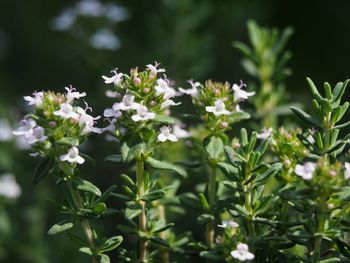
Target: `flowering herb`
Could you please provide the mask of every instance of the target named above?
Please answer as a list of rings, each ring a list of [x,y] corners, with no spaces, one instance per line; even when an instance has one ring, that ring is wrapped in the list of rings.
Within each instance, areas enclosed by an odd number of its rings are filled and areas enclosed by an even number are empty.
[[[85,102],[85,109],[78,104],[81,98],[86,96],[86,93],[80,93],[71,87],[66,89],[66,93],[42,92],[36,92],[31,96],[24,97],[28,104],[34,106],[33,111],[22,120],[19,128],[13,131],[13,135],[23,136],[32,149],[35,155],[42,158],[35,171],[32,183],[37,184],[48,175],[55,176],[58,184],[65,184],[69,190],[72,202],[59,203],[55,201],[51,201],[66,218],[62,221],[52,226],[48,232],[51,236],[69,230],[76,224],[80,222],[86,236],[86,241],[70,232],[73,240],[79,240],[80,245],[85,244],[78,250],[92,257],[93,262],[109,262],[109,257],[104,253],[117,247],[122,241],[122,236],[117,236],[106,239],[98,236],[90,222],[91,219],[97,219],[109,213],[104,202],[115,187],[112,187],[103,194],[95,185],[88,181],[78,177],[78,166],[84,163],[88,156],[79,152],[78,146],[85,141],[90,133],[101,133],[103,130],[95,126],[96,120],[100,117],[93,117],[88,112],[92,110]]]

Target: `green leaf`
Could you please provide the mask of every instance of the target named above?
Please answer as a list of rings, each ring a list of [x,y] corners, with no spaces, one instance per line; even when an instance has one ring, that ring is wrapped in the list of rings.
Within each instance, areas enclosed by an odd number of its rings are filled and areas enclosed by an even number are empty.
[[[105,158],[105,161],[117,163],[119,163],[123,162],[123,160],[122,155],[118,155],[116,154],[114,155],[110,155]]]
[[[100,254],[102,255],[98,255],[100,256],[99,261],[100,259],[100,263],[110,263],[110,259],[108,255],[104,254]]]
[[[240,112],[234,112],[232,113],[227,117],[228,123],[236,123],[242,120],[250,119],[251,115],[249,113],[242,111],[238,111]]]
[[[49,158],[45,158],[37,165],[34,171],[33,178],[33,184],[36,185],[48,175],[49,175],[52,170],[54,163],[54,159]]]
[[[208,202],[204,194],[203,193],[199,193],[198,195],[203,208],[206,210],[208,210],[210,207]]]
[[[123,241],[123,237],[121,236],[115,236],[110,238],[105,241],[102,247],[99,251],[101,253],[113,250],[119,246],[122,242]]]
[[[297,108],[293,107],[291,107],[291,109],[296,115],[299,118],[303,121],[310,125],[314,126],[321,127],[321,125],[318,120],[317,120],[305,112]]]
[[[67,220],[64,220],[54,225],[49,229],[47,233],[50,235],[55,235],[68,230],[72,228],[75,225],[71,222],[67,222]]]
[[[214,251],[201,251],[200,254],[200,256],[206,258],[216,260],[222,260],[222,256],[216,253],[218,252]]]
[[[73,187],[78,190],[82,191],[89,192],[97,196],[101,196],[101,192],[98,187],[95,186],[95,185],[88,181],[80,178],[79,177],[75,177],[73,181]]]
[[[121,151],[122,161],[125,162],[127,162],[128,157],[130,148],[129,147],[125,141],[124,144],[123,142],[120,149]]]
[[[160,190],[155,191],[151,192],[150,192],[142,196],[141,199],[147,202],[149,202],[163,198],[165,194],[165,192]]]
[[[181,167],[177,165],[175,165],[165,161],[160,161],[152,158],[152,157],[148,157],[150,158],[147,158],[146,163],[152,167],[152,168],[160,170],[170,170],[175,172],[184,177],[187,177],[187,172]]]
[[[140,157],[146,151],[146,147],[147,147],[145,143],[142,142],[133,146],[129,149],[128,154],[126,160],[128,162],[129,162],[134,159]]]
[[[224,173],[227,178],[231,180],[236,182],[240,182],[239,174],[238,173],[238,169],[232,165],[223,162],[219,162],[217,165],[222,172]]]
[[[159,222],[158,220],[152,230],[152,233],[159,233],[164,231],[174,226],[175,224],[173,223],[167,224],[166,225],[165,220],[159,220]]]
[[[141,205],[137,204],[133,204],[135,205],[129,205],[125,210],[125,217],[128,219],[132,219],[136,217],[143,212],[142,211]]]
[[[196,195],[192,193],[185,193],[180,196],[180,201],[184,204],[192,208],[193,209],[202,211],[202,206]]]
[[[308,77],[306,78],[310,89],[312,93],[316,100],[320,102],[323,98],[318,91],[317,87],[315,85],[312,80]]]
[[[213,215],[209,214],[201,214],[201,215],[197,217],[197,221],[200,225],[204,225],[212,221],[214,221],[214,219],[215,219]]]
[[[168,116],[162,115],[156,115],[154,119],[152,119],[152,121],[157,122],[162,124],[166,124],[171,125],[175,123],[174,119]]]
[[[196,168],[200,167],[203,163],[202,161],[195,161],[185,160],[181,160],[174,163],[176,164],[187,167],[192,168]]]
[[[113,185],[109,187],[102,195],[102,196],[97,199],[96,199],[95,203],[104,202],[110,197],[113,192],[117,187],[116,185]]]
[[[106,211],[107,209],[106,204],[102,203],[99,203],[95,204],[89,208],[97,215],[100,215]]]
[[[83,247],[79,249],[79,252],[92,256],[93,254],[93,253],[89,247]]]
[[[153,237],[149,240],[152,240],[150,241],[156,244],[170,248],[170,246],[168,242],[168,241],[165,240],[161,238],[157,237]]]
[[[240,213],[242,216],[246,217],[250,216],[250,213],[242,206],[238,204],[237,205],[236,203],[235,208],[239,214]]]
[[[222,140],[220,137],[212,136],[210,137],[205,139],[204,144],[205,144],[205,148],[208,154],[210,159],[215,160],[219,160],[222,154],[224,149],[224,145]]]
[[[79,140],[73,137],[64,137],[55,142],[58,144],[65,145],[74,146],[78,146],[79,144]]]

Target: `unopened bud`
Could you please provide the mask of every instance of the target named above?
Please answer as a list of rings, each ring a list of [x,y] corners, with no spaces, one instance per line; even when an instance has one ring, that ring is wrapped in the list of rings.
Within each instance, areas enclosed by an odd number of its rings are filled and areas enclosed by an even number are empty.
[[[221,125],[222,128],[226,128],[230,125],[226,122],[222,122]]]
[[[55,121],[50,121],[49,123],[49,127],[54,128],[58,125],[57,124]]]
[[[141,81],[141,79],[137,77],[135,77],[134,76],[133,81],[136,86],[140,85]]]
[[[329,173],[330,176],[335,177],[337,175],[336,171],[333,170],[332,169]]]
[[[285,159],[287,160],[284,160],[284,164],[286,167],[290,166],[291,162],[289,159]]]

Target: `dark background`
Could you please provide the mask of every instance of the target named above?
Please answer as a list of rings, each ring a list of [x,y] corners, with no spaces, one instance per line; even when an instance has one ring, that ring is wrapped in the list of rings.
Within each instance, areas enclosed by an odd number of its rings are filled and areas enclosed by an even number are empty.
[[[50,21],[66,8],[74,5],[74,1],[48,0],[0,0],[0,118],[9,118],[13,122],[22,116],[25,110],[22,96],[31,94],[35,90],[61,90],[70,84],[88,93],[87,100],[93,108],[96,116],[112,103],[103,96],[106,87],[100,76],[117,67],[124,72],[135,66],[142,68],[147,64],[157,60],[166,68],[168,77],[176,81],[178,86],[184,85],[185,81],[192,78],[201,81],[210,78],[222,81],[237,82],[241,79],[250,80],[240,65],[241,55],[231,47],[234,40],[248,42],[246,23],[248,19],[254,19],[261,25],[283,28],[290,25],[296,30],[287,47],[294,53],[290,65],[294,74],[286,80],[287,89],[292,101],[305,102],[310,98],[304,77],[309,76],[318,84],[328,81],[333,84],[349,77],[350,41],[349,1],[316,1],[241,0],[233,1],[185,0],[119,1],[114,3],[125,7],[128,12],[128,19],[110,27],[120,39],[121,47],[114,51],[97,49],[90,46],[83,32],[103,25],[104,21],[97,18],[80,19],[77,23],[78,31],[58,32],[50,28]],[[66,189],[54,186],[54,181],[49,179],[34,188],[31,183],[31,175],[37,161],[24,153],[18,152],[9,143],[0,143],[0,173],[13,171],[22,188],[23,194],[18,200],[4,203],[5,210],[11,224],[8,234],[0,238],[0,262],[86,262],[87,258],[78,254],[76,246],[71,244],[65,236],[48,237],[45,233],[52,223],[60,221],[62,217],[44,200],[48,198],[60,199]],[[119,166],[104,163],[104,156],[117,152],[117,146],[106,142],[101,138],[92,135],[91,143],[86,146],[86,152],[97,160],[97,166],[86,165],[82,170],[84,176],[105,190],[111,184],[118,183]],[[111,234],[116,234],[114,226],[117,219],[106,219],[106,224]]]

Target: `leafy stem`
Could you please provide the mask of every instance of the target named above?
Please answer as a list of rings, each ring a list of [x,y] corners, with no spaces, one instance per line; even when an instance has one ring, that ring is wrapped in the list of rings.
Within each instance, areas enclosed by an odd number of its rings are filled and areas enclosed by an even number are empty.
[[[93,233],[90,223],[88,219],[83,219],[81,222],[82,227],[85,234],[87,238],[91,251],[94,253],[96,249]],[[79,209],[83,208],[83,201],[78,191],[73,188],[71,180],[70,182],[68,182],[69,191],[70,191],[72,198],[78,210]],[[98,263],[99,261],[93,254],[93,258],[92,262],[94,263]]]
[[[216,185],[217,169],[217,165],[215,164],[210,164],[211,170],[209,174],[208,183],[208,189],[209,205],[212,211],[214,206],[216,202]],[[206,238],[208,247],[211,248],[213,247],[215,233],[214,226],[214,222],[213,220],[207,223],[206,232]]]
[[[145,201],[141,200],[141,198],[145,193],[145,187],[144,168],[144,164],[143,160],[137,160],[136,162],[136,166],[137,188],[137,194],[139,198],[139,203],[141,207],[141,212],[139,216],[139,228],[141,232],[147,232],[147,223],[146,206]],[[144,238],[140,238],[139,249],[139,258],[140,262],[146,262],[148,251],[148,240]]]

